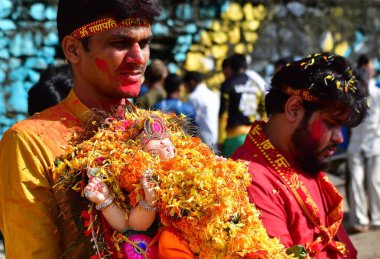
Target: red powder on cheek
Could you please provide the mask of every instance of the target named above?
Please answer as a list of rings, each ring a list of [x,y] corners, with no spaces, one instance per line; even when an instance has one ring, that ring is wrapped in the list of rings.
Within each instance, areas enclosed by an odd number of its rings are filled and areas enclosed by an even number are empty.
[[[111,80],[112,80],[112,75],[108,67],[108,65],[106,61],[101,59],[95,59],[96,66]]]
[[[322,118],[319,118],[311,124],[311,138],[315,140],[320,140],[324,134],[325,132],[325,127],[321,119]]]

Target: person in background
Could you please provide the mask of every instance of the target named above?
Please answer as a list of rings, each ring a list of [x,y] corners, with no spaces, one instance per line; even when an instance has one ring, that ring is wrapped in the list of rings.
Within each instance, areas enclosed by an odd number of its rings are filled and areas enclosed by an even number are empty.
[[[37,112],[40,112],[46,109],[55,105],[64,99],[69,93],[73,85],[73,81],[70,66],[67,64],[57,66],[52,66],[43,71],[39,80],[36,84],[32,86],[28,92],[28,112],[30,116]]]
[[[225,80],[231,77],[233,73],[232,69],[231,68],[231,57],[229,57],[225,58],[222,62],[221,67],[222,65],[222,72],[224,76]]]
[[[359,75],[361,75],[361,79],[364,83],[368,84],[369,88],[376,85],[375,75],[376,75],[374,58],[370,58],[369,56],[365,54],[361,54],[357,59],[357,67]]]
[[[160,7],[157,1],[119,0],[59,0],[58,4],[57,23],[60,42],[63,52],[71,67],[73,78],[73,88],[66,99],[56,105],[12,126],[3,136],[0,145],[0,229],[4,236],[7,258],[89,258],[88,253],[94,245],[85,235],[85,230],[81,227],[82,217],[72,213],[88,207],[88,202],[75,192],[62,193],[54,188],[56,177],[51,172],[56,157],[62,155],[69,142],[83,129],[89,110],[94,108],[109,111],[120,105],[128,103],[127,98],[134,98],[138,95],[143,77],[150,55],[149,45],[152,37],[151,25],[160,13]],[[73,200],[83,200],[83,203],[77,204]]]
[[[173,113],[177,115],[181,115],[182,114],[189,118],[193,122],[195,118],[195,112],[194,108],[191,104],[181,101],[182,96],[181,87],[183,81],[182,77],[176,74],[169,74],[164,82],[164,88],[167,94],[167,98],[162,100],[154,105],[153,109],[157,110],[161,110],[168,113]]]
[[[263,92],[265,92],[267,88],[267,84],[265,80],[260,74],[255,71],[251,69],[247,68],[245,72],[252,80],[256,82],[256,83],[260,88]],[[227,79],[231,76],[233,75],[233,71],[231,67],[231,59],[233,55],[224,59],[222,63],[222,72],[224,76],[225,79]]]
[[[135,102],[138,107],[146,109],[150,109],[153,105],[162,100],[166,98],[166,92],[164,89],[164,82],[168,74],[168,70],[164,62],[158,59],[154,59],[148,66],[146,70],[145,75],[144,85],[147,85],[148,90],[145,94],[141,95],[136,98]]]
[[[343,140],[341,126],[354,127],[361,123],[367,113],[367,93],[359,84],[354,71],[346,59],[340,56],[329,53],[316,53],[297,61],[293,62],[279,70],[272,78],[270,88],[265,100],[266,111],[269,118],[267,122],[255,121],[243,145],[232,154],[231,159],[241,159],[250,162],[249,167],[252,177],[248,191],[249,199],[261,211],[261,218],[269,236],[278,238],[287,247],[302,245],[312,258],[357,258],[357,253],[342,224],[343,214],[343,197],[328,179],[324,172],[336,148]]]
[[[195,124],[199,129],[199,133],[201,138],[207,146],[217,151],[218,127],[218,114],[220,103],[218,95],[209,89],[203,81],[203,77],[200,73],[193,71],[187,71],[183,78],[185,86],[189,94],[188,98],[188,102],[194,107],[195,111]]]
[[[380,229],[380,89],[375,86],[373,60],[364,54],[358,57],[358,70],[362,85],[361,87],[368,89],[369,93],[369,111],[368,116],[361,125],[351,130],[351,135],[347,150],[347,154],[349,174],[349,196],[351,233],[367,232],[370,229]]]
[[[229,157],[239,146],[243,144],[246,136],[249,131],[250,126],[255,119],[265,118],[264,103],[264,88],[247,74],[247,62],[245,56],[241,54],[234,54],[225,61],[223,70],[226,78],[221,87],[221,95],[219,115],[219,130],[218,145],[225,157]]]

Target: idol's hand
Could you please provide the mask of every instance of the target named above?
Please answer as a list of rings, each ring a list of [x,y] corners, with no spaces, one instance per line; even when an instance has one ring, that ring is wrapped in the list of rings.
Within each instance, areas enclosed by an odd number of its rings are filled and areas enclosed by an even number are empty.
[[[225,157],[216,155],[215,157],[216,161],[221,162],[225,161],[228,159],[226,158]]]
[[[152,180],[152,171],[148,169],[143,174],[141,180],[141,184],[144,190],[145,198],[146,201],[150,203],[153,203],[156,199],[156,193],[154,189],[155,185],[155,184]]]
[[[106,184],[102,182],[100,178],[96,177],[92,177],[89,181],[84,190],[85,197],[96,204],[100,204],[104,202],[110,195],[109,190]]]

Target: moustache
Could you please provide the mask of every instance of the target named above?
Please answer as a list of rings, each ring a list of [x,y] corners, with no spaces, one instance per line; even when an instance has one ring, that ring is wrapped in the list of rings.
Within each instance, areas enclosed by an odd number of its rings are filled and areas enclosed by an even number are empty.
[[[141,73],[143,74],[145,71],[145,66],[137,64],[124,64],[118,68],[118,70],[124,72]]]
[[[332,143],[334,144],[331,144],[324,148],[324,151],[326,151],[330,149],[336,149],[338,144],[336,143]]]
[[[331,150],[333,150],[334,154],[337,147],[337,143],[332,143],[334,144],[331,144],[322,149],[322,151],[318,152],[318,153],[322,155],[323,154]]]

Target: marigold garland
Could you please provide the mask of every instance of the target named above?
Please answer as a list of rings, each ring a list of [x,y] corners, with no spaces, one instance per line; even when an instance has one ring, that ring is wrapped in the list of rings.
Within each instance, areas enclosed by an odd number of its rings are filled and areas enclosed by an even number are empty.
[[[259,214],[254,205],[249,202],[246,188],[249,184],[251,176],[245,163],[217,157],[199,138],[192,137],[184,133],[179,118],[156,111],[150,111],[135,109],[133,113],[127,110],[121,118],[108,118],[105,123],[93,122],[100,127],[93,137],[77,145],[68,146],[65,156],[59,158],[53,171],[61,178],[57,184],[63,188],[72,188],[77,191],[83,191],[87,177],[87,172],[90,168],[93,174],[102,177],[116,197],[115,202],[119,207],[129,211],[143,196],[140,180],[142,173],[148,169],[153,171],[158,199],[159,214],[163,225],[174,227],[190,245],[191,250],[201,258],[288,258],[285,248],[278,239],[269,237],[259,218]],[[171,139],[176,149],[176,155],[171,159],[163,161],[143,151],[139,142],[133,139],[141,130],[144,119],[153,114],[160,116],[164,121],[171,133]]]

